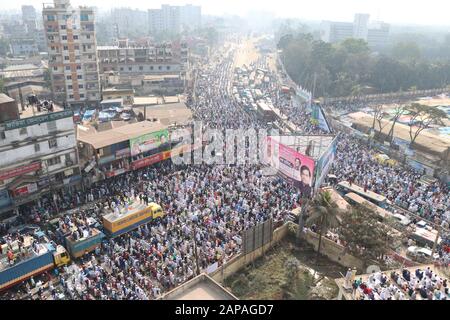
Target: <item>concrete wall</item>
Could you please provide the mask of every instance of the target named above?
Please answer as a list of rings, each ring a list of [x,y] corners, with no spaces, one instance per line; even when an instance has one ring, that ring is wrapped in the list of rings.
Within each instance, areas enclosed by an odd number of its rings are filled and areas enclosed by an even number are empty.
[[[321,254],[325,255],[331,260],[343,266],[348,267],[355,267],[359,270],[363,270],[364,266],[363,261],[347,253],[344,253],[345,248],[333,241],[324,237],[323,236],[321,246]],[[317,250],[319,241],[319,235],[309,230],[307,230],[303,235],[305,240],[314,247],[315,250]]]
[[[245,255],[239,254],[210,274],[208,275],[213,279],[218,282],[223,282],[224,279],[232,275],[250,263],[251,263],[263,255],[263,253],[268,251],[273,245],[277,243],[281,240],[286,237],[289,231],[289,224],[284,224],[284,225],[274,230],[273,237],[272,241],[268,243],[262,247],[252,252]]]

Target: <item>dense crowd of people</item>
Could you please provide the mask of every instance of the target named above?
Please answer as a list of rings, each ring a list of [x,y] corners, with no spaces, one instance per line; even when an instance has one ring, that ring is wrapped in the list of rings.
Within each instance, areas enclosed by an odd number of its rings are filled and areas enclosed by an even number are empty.
[[[69,192],[58,191],[20,209],[20,223],[42,224],[52,218],[55,212],[67,212],[59,217],[57,228],[77,239],[91,235],[92,228],[101,226],[102,216],[131,201],[155,202],[161,205],[165,215],[122,236],[104,241],[102,246],[76,263],[63,268],[49,286],[50,298],[59,299],[61,295],[73,299],[154,299],[190,279],[200,271],[225,263],[241,251],[241,232],[270,218],[282,224],[292,210],[301,204],[301,193],[282,179],[264,175],[262,165],[175,165],[167,161],[147,168],[131,171],[95,184],[84,190]],[[383,165],[373,159],[373,151],[356,139],[341,133],[332,172],[341,180],[347,180],[384,195],[394,203],[446,227],[450,221],[450,198],[448,189],[439,183],[424,187],[418,183],[421,174],[411,169]],[[218,51],[211,60],[219,62],[201,66],[197,73],[195,92],[188,100],[196,121],[200,119],[207,128],[227,129],[268,128],[267,124],[234,99],[230,91],[233,76],[236,50],[231,48],[225,51]],[[272,81],[263,89],[263,93],[296,127],[298,133],[317,134],[325,132],[310,121],[311,117],[306,105],[297,103],[280,92],[280,84],[269,70],[268,75]],[[367,299],[394,297],[400,301],[406,294],[411,296],[408,285],[402,290],[389,287],[387,276],[377,276],[366,284],[360,283],[357,287]],[[439,300],[449,294],[441,289],[447,285],[432,277],[434,287],[430,288],[428,282],[419,284],[437,295],[436,290],[440,290]],[[252,68],[263,67],[268,70],[266,60],[262,59],[252,64]],[[8,225],[4,224],[0,226],[0,233],[7,233]],[[29,283],[25,282],[21,289],[29,294]],[[61,243],[57,234],[51,234],[52,240]],[[344,107],[350,110],[361,106]],[[44,298],[43,293],[39,290],[39,297]],[[288,128],[280,123],[281,130]]]

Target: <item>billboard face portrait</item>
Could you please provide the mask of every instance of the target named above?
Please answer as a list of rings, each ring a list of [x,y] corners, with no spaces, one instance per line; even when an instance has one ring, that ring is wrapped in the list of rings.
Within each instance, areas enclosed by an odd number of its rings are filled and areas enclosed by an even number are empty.
[[[299,189],[303,197],[310,197],[312,193],[312,179],[314,172],[314,168],[315,164],[313,159],[304,155],[292,148],[284,145],[280,143],[276,140],[268,137],[268,141],[272,146],[271,151],[270,164],[278,170],[279,174],[292,183]]]
[[[140,136],[136,138],[130,139],[130,145],[131,155],[134,156],[151,150],[157,148],[161,145],[169,142],[168,136],[168,132],[165,128],[165,130],[161,130],[156,132],[150,133]]]

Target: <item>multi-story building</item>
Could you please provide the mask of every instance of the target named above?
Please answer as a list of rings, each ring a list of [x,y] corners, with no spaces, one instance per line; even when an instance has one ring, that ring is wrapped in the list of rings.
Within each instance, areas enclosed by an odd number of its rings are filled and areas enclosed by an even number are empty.
[[[10,116],[0,121],[0,212],[5,212],[17,209],[21,206],[39,198],[42,194],[64,188],[70,188],[80,183],[81,179],[78,163],[78,156],[72,110],[39,113],[35,109],[33,113],[29,110],[23,111],[20,116],[17,110],[17,104],[11,104],[11,99],[4,95],[0,99],[0,112],[9,111]]]
[[[369,14],[355,14],[354,18],[353,33],[353,37],[357,39],[360,39],[367,40],[368,30],[368,24],[370,16]]]
[[[375,48],[381,48],[387,45],[389,41],[389,39],[390,25],[386,23],[382,22],[372,22],[368,31],[367,41],[370,47]]]
[[[181,26],[183,30],[193,30],[201,27],[201,6],[196,6],[189,4],[186,5],[180,7],[180,20]]]
[[[111,10],[111,15],[109,19],[109,25],[113,24],[113,30],[112,35],[119,37],[130,37],[134,34],[146,34],[148,27],[148,12],[136,9],[126,8],[115,8]]]
[[[188,66],[188,60],[189,50],[186,42],[170,42],[155,44],[148,43],[142,46],[137,45],[132,47],[127,41],[121,40],[114,46],[98,47],[99,69],[105,87],[111,85],[130,84],[135,88],[142,87],[145,76],[152,75],[177,75],[182,79],[185,77]]]
[[[184,6],[178,6],[162,5],[160,9],[149,9],[148,14],[149,30],[151,34],[167,32],[165,33],[177,34],[184,30],[188,29],[190,30],[198,28],[201,26],[201,6],[194,6],[189,4]]]
[[[34,33],[37,29],[37,18],[36,11],[34,7],[30,5],[23,5],[22,8],[22,19],[23,23],[27,26],[27,30],[29,34]]]
[[[322,40],[326,42],[333,43],[339,42],[349,38],[353,37],[353,23],[341,22],[323,21],[321,25],[322,33]]]
[[[361,39],[367,42],[370,48],[379,48],[388,45],[390,25],[382,22],[373,22],[369,24],[370,14],[355,14],[354,21],[353,23],[347,22],[341,22],[323,21],[321,25],[321,39],[326,42],[333,43],[339,42],[349,38]]]
[[[25,56],[37,54],[39,51],[35,39],[11,39],[10,48],[11,53],[16,56],[21,56],[25,55]]]
[[[88,106],[97,105],[100,99],[100,87],[98,71],[98,64],[95,31],[95,18],[94,9],[90,7],[86,7],[72,8],[69,0],[54,0],[54,4],[44,4],[43,9],[44,28],[46,33],[49,58],[49,69],[51,73],[52,89],[54,93],[54,100],[64,102],[71,106]]]

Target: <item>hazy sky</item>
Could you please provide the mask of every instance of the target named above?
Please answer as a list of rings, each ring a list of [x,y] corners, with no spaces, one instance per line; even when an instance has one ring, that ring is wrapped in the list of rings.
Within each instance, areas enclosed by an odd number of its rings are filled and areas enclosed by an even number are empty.
[[[202,12],[206,14],[219,15],[224,13],[244,15],[253,10],[269,11],[278,17],[298,18],[308,20],[323,20],[352,21],[354,13],[371,13],[371,20],[380,20],[391,23],[433,25],[450,25],[450,0],[323,0],[215,0],[167,0],[163,1],[157,0],[71,0],[72,5],[91,5],[106,9],[110,7],[127,7],[143,9],[154,8],[159,8],[162,3],[177,5],[189,3],[202,6]],[[50,0],[16,0],[12,1],[3,0],[0,9],[19,9],[22,4],[30,4],[40,8],[43,2],[54,2]]]

